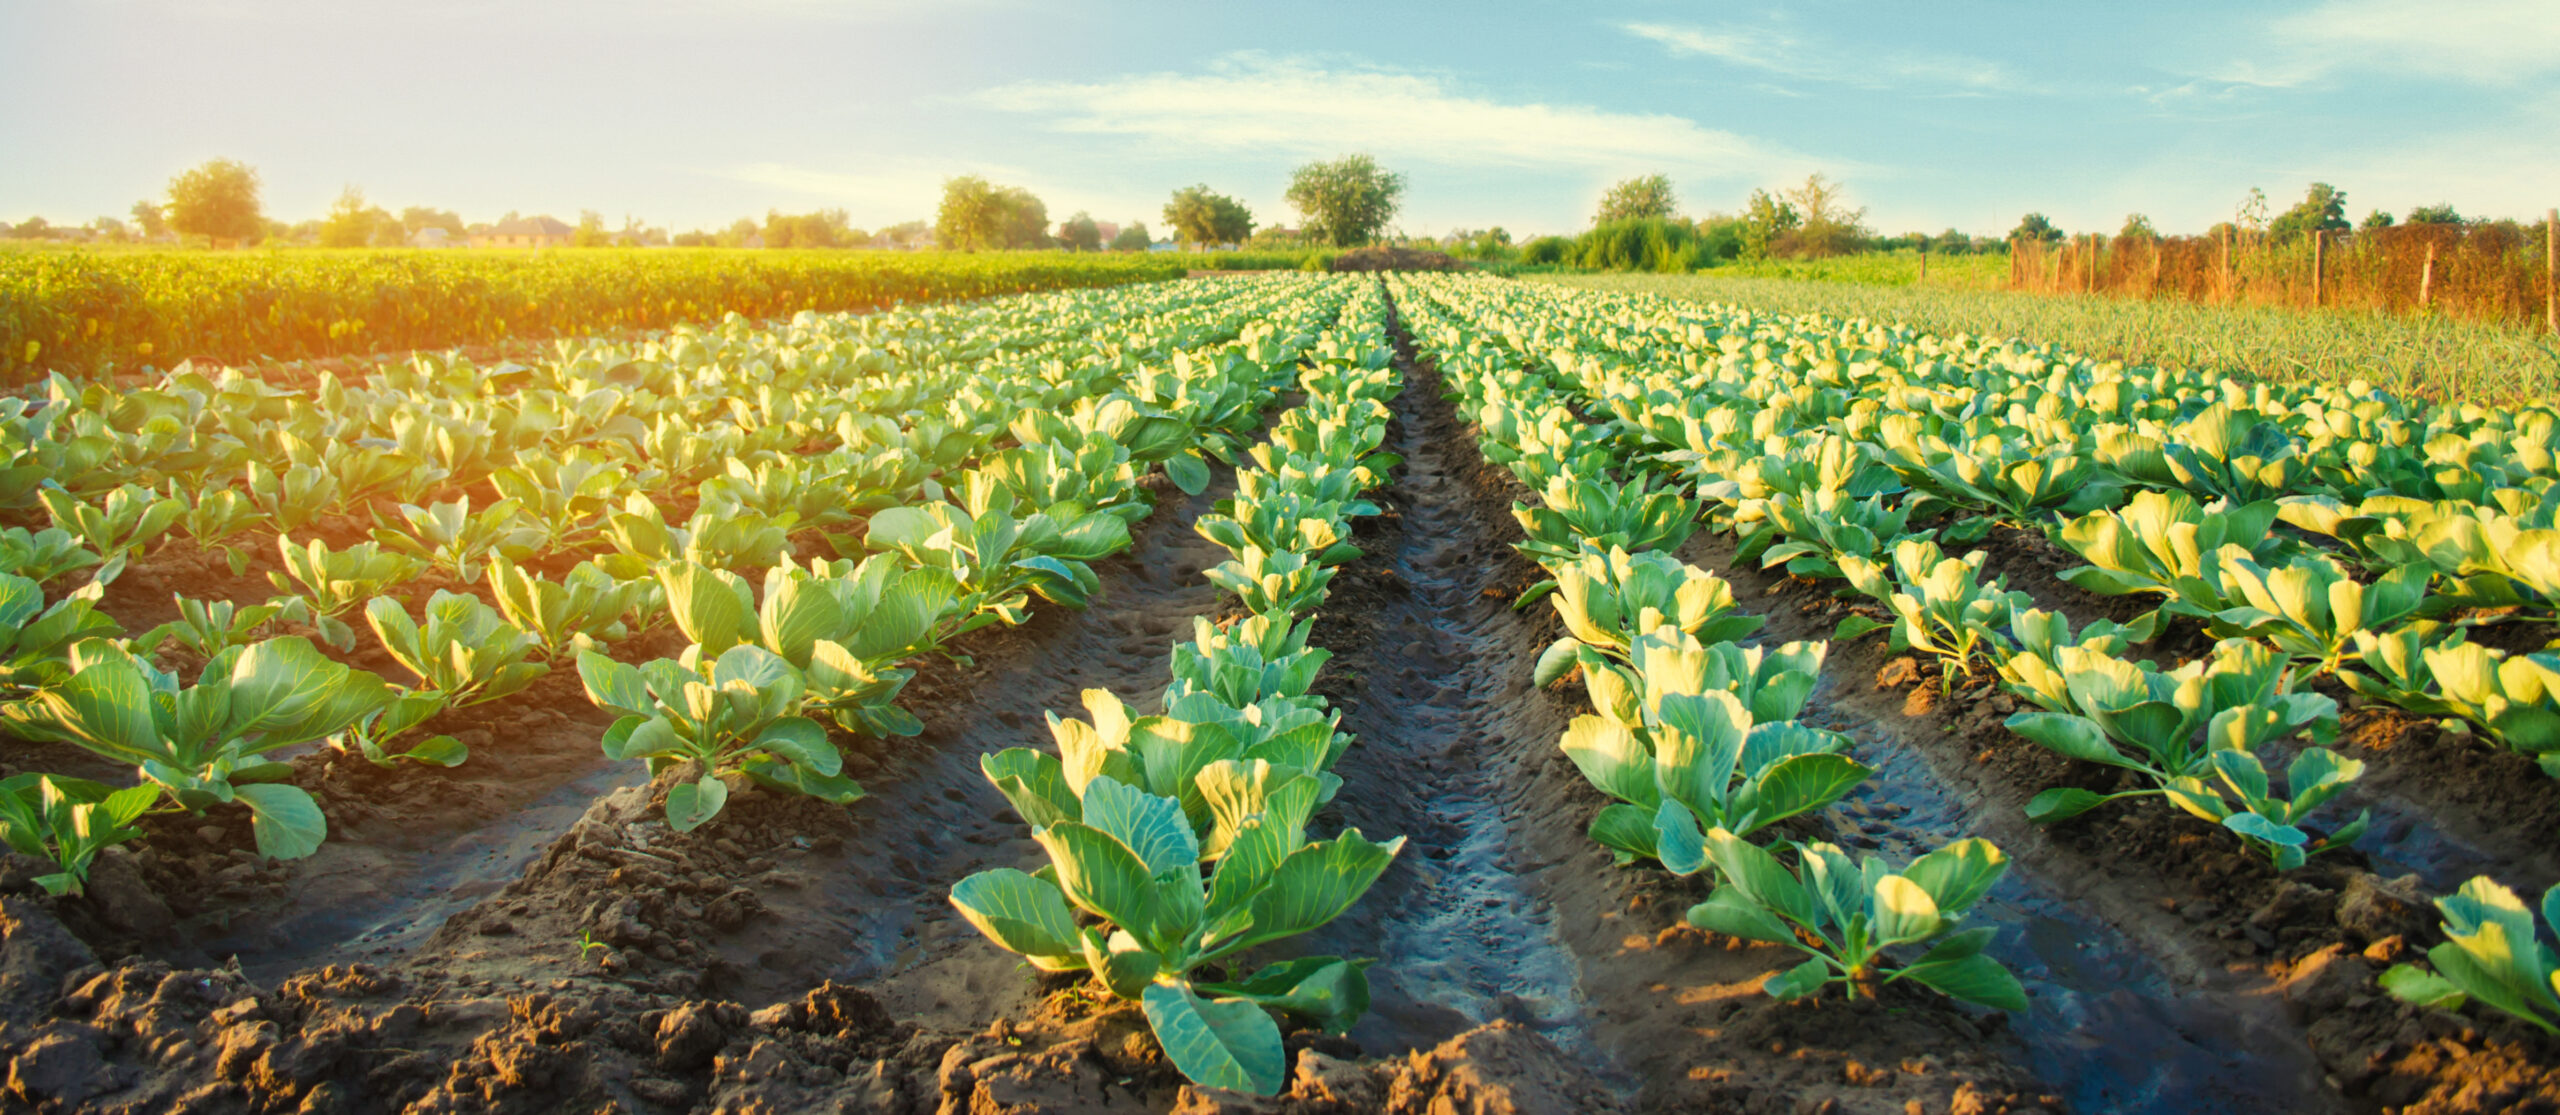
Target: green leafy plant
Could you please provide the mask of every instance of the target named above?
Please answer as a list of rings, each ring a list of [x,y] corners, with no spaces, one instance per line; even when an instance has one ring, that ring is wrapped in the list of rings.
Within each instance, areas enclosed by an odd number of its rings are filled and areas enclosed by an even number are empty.
[[[0,529],[0,574],[22,576],[40,584],[65,573],[99,564],[102,557],[80,545],[79,539],[60,527],[50,527],[32,532],[23,526]]]
[[[1204,571],[1203,577],[1235,597],[1255,615],[1294,616],[1316,608],[1326,598],[1335,570],[1300,552],[1267,552],[1249,545],[1241,554]]]
[[[2434,624],[2419,623],[2382,635],[2367,631],[2355,634],[2360,670],[2340,670],[2340,678],[2356,693],[2426,716],[2462,718],[2495,742],[2535,759],[2546,775],[2560,778],[2560,652],[2513,655],[2467,641]]]
[[[52,895],[82,894],[90,867],[99,852],[140,835],[131,825],[161,800],[162,787],[148,783],[115,791],[93,782],[44,774],[22,774],[0,781],[0,840],[18,853],[52,861],[60,870],[36,877],[36,882]]]
[[[1545,483],[1539,508],[1515,504],[1511,511],[1528,537],[1514,547],[1544,565],[1573,560],[1585,549],[1674,550],[1699,528],[1698,505],[1675,491],[1656,487],[1657,480],[1649,473],[1624,481],[1603,472],[1561,474]]]
[[[503,620],[495,608],[470,595],[438,589],[425,606],[423,624],[412,618],[398,599],[376,596],[366,606],[367,620],[387,653],[452,708],[468,707],[517,693],[550,670],[547,664],[528,660],[537,646],[533,637]]]
[[[226,486],[209,488],[189,496],[172,480],[168,498],[179,500],[185,508],[175,523],[200,550],[220,552],[234,577],[245,575],[251,555],[247,550],[231,544],[230,540],[262,522],[265,517],[248,495],[239,489]]]
[[[798,714],[806,686],[800,674],[778,654],[742,643],[707,659],[696,650],[677,660],[660,659],[635,667],[587,650],[578,654],[579,670],[589,698],[600,707],[622,714],[601,741],[606,756],[619,760],[645,759],[653,775],[689,763],[695,776],[668,789],[665,808],[669,825],[687,832],[715,818],[728,799],[727,775],[743,775],[767,786],[796,791],[841,805],[863,796],[861,786],[840,774],[842,757],[819,723]]]
[[[1130,539],[1125,521],[1117,516],[1060,504],[1020,519],[992,504],[973,509],[940,502],[881,510],[870,520],[865,541],[872,549],[898,552],[917,566],[945,572],[955,586],[964,614],[991,613],[1010,626],[1025,622],[1030,593],[1073,608],[1083,608],[1100,585],[1089,564],[1126,548]]]
[[[122,630],[111,618],[95,609],[104,587],[93,582],[47,607],[42,589],[36,581],[11,574],[0,574],[0,698],[19,696],[58,683],[70,675],[69,651],[84,639],[115,636]]]
[[[1590,549],[1554,567],[1551,602],[1571,634],[1551,645],[1541,658],[1535,683],[1544,686],[1572,667],[1575,646],[1586,645],[1622,661],[1630,661],[1635,639],[1667,624],[1710,645],[1743,638],[1761,627],[1762,618],[1737,611],[1731,587],[1722,579],[1659,551],[1634,552],[1614,547],[1604,553]],[[1534,587],[1523,602],[1544,594]]]
[[[175,677],[105,640],[87,640],[72,648],[72,675],[59,685],[0,708],[0,722],[22,735],[71,743],[137,767],[145,780],[164,788],[177,804],[195,812],[223,802],[250,808],[258,849],[272,859],[311,855],[326,837],[326,819],[306,791],[284,782],[292,768],[262,756],[340,732],[393,698],[379,677],[329,660],[303,638],[283,637],[225,651],[207,664],[195,685],[181,688]]]
[[[517,561],[529,555],[544,541],[544,530],[521,522],[519,503],[504,498],[474,514],[468,494],[455,500],[428,505],[402,504],[397,507],[408,529],[375,528],[372,538],[391,550],[406,553],[449,572],[466,583],[477,582],[484,562],[494,557]]]
[[[1852,554],[1840,557],[1841,570],[1855,589],[1887,605],[1894,617],[1890,624],[1860,615],[1842,619],[1833,638],[1846,641],[1880,628],[1890,627],[1890,648],[1896,654],[1910,649],[1932,656],[1940,663],[1943,684],[1951,687],[1957,678],[1972,679],[1977,662],[1998,658],[2008,647],[2012,617],[2032,601],[2026,593],[2007,590],[2005,576],[1983,585],[1979,576],[1987,554],[1976,550],[1959,559],[1945,556],[1933,540],[1906,539],[1893,547],[1891,578],[1881,564]]]
[[[491,558],[488,567],[490,591],[507,621],[533,638],[540,653],[549,660],[596,642],[617,641],[628,636],[631,616],[648,608],[652,594],[648,582],[618,580],[591,562],[579,562],[560,582],[551,580],[499,557]]]
[[[2209,622],[2216,635],[2240,635],[2262,639],[2295,658],[2318,663],[2321,672],[2334,672],[2360,632],[2387,629],[2415,614],[2422,603],[2430,576],[2429,566],[2415,563],[2395,569],[2366,586],[2325,558],[2304,555],[2273,571],[2251,559],[2237,546],[2226,546],[2218,556],[2221,591],[2241,604],[2211,614]]]
[[[1997,932],[1991,926],[1959,931],[1963,916],[2006,872],[2005,856],[1981,839],[1962,840],[1918,858],[1897,873],[1873,855],[1855,864],[1835,846],[1822,843],[1801,844],[1799,868],[1791,873],[1776,856],[1719,827],[1705,835],[1706,850],[1723,880],[1707,901],[1690,908],[1686,920],[1698,928],[1745,939],[1785,945],[1808,954],[1805,962],[1768,978],[1763,989],[1782,1001],[1807,998],[1836,983],[1852,998],[1873,995],[1881,985],[1907,979],[1959,1000],[2006,1010],[2028,1009],[2023,985],[1984,950]],[[1918,958],[1895,966],[1886,950],[1927,946]]]
[[[103,559],[92,577],[97,584],[112,584],[126,567],[131,555],[144,549],[159,538],[187,510],[183,502],[130,483],[109,492],[93,503],[59,488],[45,487],[37,495],[57,529],[66,531]]]
[[[2222,825],[2287,869],[2305,856],[2348,844],[2364,829],[2362,818],[2318,840],[2299,829],[2299,821],[2361,774],[2362,766],[2317,746],[2306,748],[2288,775],[2302,779],[2285,796],[2273,793],[2253,752],[2263,745],[2307,733],[2323,744],[2337,732],[2337,703],[2324,695],[2291,692],[2286,658],[2266,646],[2238,639],[2218,643],[2210,660],[2196,660],[2168,673],[2079,646],[2060,647],[2051,661],[2029,663],[2030,651],[2014,656],[2010,665],[2025,682],[2012,687],[2049,711],[2021,711],[2006,720],[2011,731],[2065,756],[2137,772],[2154,785],[2105,795],[2074,787],[2049,788],[2028,802],[2027,815],[2040,823],[2067,819],[2110,801],[2159,794],[2204,820]],[[2207,779],[2215,779],[2239,799],[2235,805]]]
[[[1639,641],[1632,673],[1587,650],[1582,664],[1599,714],[1576,717],[1559,745],[1591,784],[1620,802],[1604,808],[1588,829],[1592,839],[1613,850],[1621,864],[1653,858],[1678,875],[1693,874],[1706,866],[1702,832],[1719,827],[1747,834],[1778,821],[1830,804],[1872,772],[1844,754],[1847,738],[1792,721],[1810,692],[1822,653],[1814,645],[1792,644],[1771,656],[1723,643],[1712,649],[1667,626]]]
[[[451,734],[437,734],[416,742],[402,743],[401,738],[448,706],[445,695],[434,690],[404,692],[357,720],[342,732],[331,737],[332,745],[378,766],[389,768],[403,761],[450,768],[463,764],[469,758],[469,747]]]
[[[1283,1084],[1287,1065],[1280,1032],[1267,1010],[1284,1010],[1341,1033],[1367,1008],[1365,962],[1307,956],[1263,967],[1240,979],[1204,980],[1197,972],[1245,950],[1319,928],[1345,911],[1384,872],[1403,845],[1402,837],[1374,844],[1352,829],[1331,840],[1308,840],[1304,827],[1318,797],[1314,780],[1264,763],[1223,760],[1201,766],[1191,779],[1209,817],[1197,827],[1181,800],[1135,787],[1110,771],[1075,763],[1037,768],[1011,751],[984,759],[988,775],[1027,819],[1052,866],[1035,875],[1008,868],[976,873],[953,888],[952,903],[987,938],[1045,971],[1089,971],[1112,995],[1139,1001],[1166,1054],[1186,1077],[1201,1085],[1273,1095]],[[1078,925],[1078,910],[1095,922]]]
[[[180,594],[172,594],[180,617],[154,628],[133,640],[132,650],[147,655],[172,642],[208,659],[231,647],[253,644],[267,625],[283,611],[283,605],[273,603],[239,606],[228,600],[196,600]]]
[[[2183,492],[2138,491],[2122,509],[2093,512],[2067,524],[2060,530],[2060,541],[2091,564],[2062,572],[2061,579],[2085,590],[2105,595],[2146,594],[2160,596],[2172,613],[2203,616],[2232,606],[2219,583],[2221,555],[2226,546],[2240,545],[2255,562],[2279,561],[2290,552],[2291,541],[2269,532],[2279,509],[2270,501],[2234,506],[2220,501],[2206,506]]]
[[[425,568],[422,561],[382,549],[377,542],[365,541],[334,551],[320,538],[299,546],[280,534],[278,543],[283,569],[268,574],[270,582],[284,595],[276,599],[283,618],[312,625],[331,646],[343,652],[354,648],[355,629],[340,617],[389,589],[415,578]]]
[[[2447,940],[2427,952],[2432,972],[2407,963],[2395,965],[2381,976],[2381,985],[2399,999],[2425,1006],[2457,1011],[2472,998],[2554,1035],[2560,1032],[2560,959],[2543,939],[2534,914],[2513,891],[2487,876],[2474,876],[2454,894],[2437,899]],[[2543,925],[2560,926],[2560,886],[2545,892],[2539,909]]]

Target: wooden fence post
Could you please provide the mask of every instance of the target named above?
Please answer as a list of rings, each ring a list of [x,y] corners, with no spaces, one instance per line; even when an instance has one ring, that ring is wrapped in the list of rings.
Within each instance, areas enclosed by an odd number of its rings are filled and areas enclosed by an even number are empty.
[[[2436,242],[2429,240],[2422,268],[2421,285],[2419,295],[2419,308],[2424,309],[2430,305],[2437,253]]]
[[[1927,245],[1924,241],[1919,247],[1919,264],[1917,277],[1914,283],[1926,282],[1928,266],[1928,252]]]
[[[2236,230],[2226,227],[2220,239],[2221,243],[2220,289],[2218,294],[2221,301],[2230,301],[2233,292],[2233,241]]]
[[[2549,332],[2560,335],[2560,209],[2546,209],[2546,327]]]
[[[2323,304],[2324,283],[2325,244],[2328,230],[2315,229],[2313,246],[2312,299],[2315,309]]]
[[[2091,233],[2087,266],[2086,288],[2088,293],[2095,294],[2102,239],[2101,234]]]

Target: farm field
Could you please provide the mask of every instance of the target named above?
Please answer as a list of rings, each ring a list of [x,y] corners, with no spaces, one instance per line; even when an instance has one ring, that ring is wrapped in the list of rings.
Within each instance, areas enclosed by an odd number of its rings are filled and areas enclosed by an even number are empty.
[[[555,345],[518,363],[458,355],[49,378],[0,403],[0,837],[0,1104],[41,1111],[1184,1111],[2476,1112],[2560,1109],[2551,929],[2560,802],[2560,414],[2506,389],[2440,405],[2315,373],[2246,382],[1980,338],[1880,302],[1853,321],[1753,307],[1702,280],[1524,283],[1471,275],[1151,277],[1131,269],[1017,276],[990,262],[984,284],[1066,288],[830,314],[805,307]]]

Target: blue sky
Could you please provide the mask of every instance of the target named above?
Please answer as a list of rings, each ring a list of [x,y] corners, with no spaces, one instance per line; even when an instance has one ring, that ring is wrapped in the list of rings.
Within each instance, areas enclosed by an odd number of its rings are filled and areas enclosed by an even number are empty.
[[[511,210],[573,217],[581,208],[676,228],[721,227],[738,216],[842,206],[865,228],[931,214],[944,177],[969,172],[1033,189],[1053,213],[1154,223],[1169,191],[1199,181],[1244,199],[1263,223],[1296,223],[1281,199],[1289,168],[1309,159],[1365,150],[1409,179],[1401,227],[1416,234],[1499,224],[1519,233],[1578,230],[1611,180],[1667,172],[1688,213],[1737,209],[1753,187],[1782,187],[1818,170],[1843,181],[1876,229],[2002,233],[2030,208],[2073,230],[2112,230],[2138,210],[2167,230],[2196,230],[2229,216],[2254,185],[2284,205],[2316,179],[2344,188],[2353,214],[2448,201],[2466,214],[2531,216],[2560,199],[2560,0],[2324,0],[2307,3],[1559,3],[1067,4],[993,0],[648,0],[517,3],[342,0],[0,0],[0,219],[117,217],[188,165],[226,155],[259,168],[271,216],[314,218],[350,183],[388,207],[427,203],[481,221]]]

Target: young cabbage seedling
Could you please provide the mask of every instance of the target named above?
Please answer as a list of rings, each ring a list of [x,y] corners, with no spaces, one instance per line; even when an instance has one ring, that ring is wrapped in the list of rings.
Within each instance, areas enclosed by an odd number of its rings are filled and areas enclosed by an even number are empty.
[[[102,557],[102,563],[93,574],[93,583],[110,584],[123,572],[131,555],[146,549],[163,534],[186,510],[184,503],[130,483],[114,490],[95,502],[85,501],[58,487],[43,487],[37,494],[56,528],[66,531]]]
[[[19,853],[51,861],[60,869],[35,879],[50,895],[82,895],[90,867],[99,852],[140,835],[130,826],[162,798],[162,787],[149,783],[117,790],[89,781],[44,774],[21,774],[0,782],[0,840]]]
[[[38,581],[11,574],[0,574],[0,699],[19,697],[61,682],[71,673],[68,655],[72,646],[85,639],[116,636],[122,631],[113,619],[95,609],[105,587],[92,582],[48,607]]]
[[[242,607],[226,600],[196,600],[180,594],[172,594],[180,616],[135,638],[131,649],[146,656],[170,641],[208,659],[228,648],[254,643],[263,629],[284,610],[282,606],[273,602]]]
[[[609,758],[646,760],[653,775],[677,764],[693,763],[699,775],[670,789],[665,800],[668,823],[679,831],[689,831],[713,819],[725,804],[728,792],[723,775],[742,774],[774,788],[792,790],[841,805],[861,797],[861,786],[840,774],[842,757],[820,724],[799,714],[806,686],[799,672],[779,656],[759,646],[739,644],[708,659],[696,647],[679,660],[657,659],[636,668],[588,650],[578,653],[579,670],[591,701],[622,716],[604,735],[602,747]]]
[[[282,748],[324,738],[347,729],[394,697],[378,676],[333,662],[300,637],[283,637],[224,651],[206,665],[196,685],[181,688],[175,677],[107,641],[92,639],[73,646],[71,677],[25,701],[0,706],[0,722],[24,736],[73,743],[113,759],[135,764],[146,781],[162,786],[179,806],[197,811],[225,802],[248,806],[259,851],[272,859],[308,856],[326,839],[326,819],[306,791],[284,782],[292,768],[262,757]]]
[[[366,607],[368,621],[385,651],[452,708],[468,707],[517,693],[550,670],[545,664],[528,660],[536,646],[533,637],[504,621],[496,610],[474,596],[437,589],[426,606],[424,624],[414,621],[400,602],[392,597],[374,597]]]
[[[2475,876],[2454,894],[2437,899],[2447,941],[2428,950],[2433,973],[2411,964],[2397,964],[2382,975],[2381,985],[2401,1000],[2456,1011],[2472,998],[2545,1031],[2560,1036],[2560,958],[2544,941],[2534,915],[2514,892],[2487,876]],[[2539,909],[2543,925],[2560,928],[2560,886],[2544,893]]]
[[[1720,827],[1706,834],[1706,848],[1723,880],[1708,900],[1688,910],[1690,925],[1729,936],[1784,945],[1809,954],[1807,961],[1768,978],[1763,989],[1779,1000],[1807,998],[1836,983],[1852,998],[1873,994],[1881,985],[1908,979],[1953,998],[2005,1010],[2027,1010],[2025,991],[2013,974],[1983,952],[1997,932],[1992,926],[1959,931],[1963,916],[2006,871],[2005,856],[1982,839],[1965,839],[1923,856],[1896,873],[1873,855],[1856,864],[1832,844],[1800,845],[1800,868],[1792,873],[1769,852]],[[1910,962],[1893,965],[1887,949],[1926,946],[1926,951]]]

